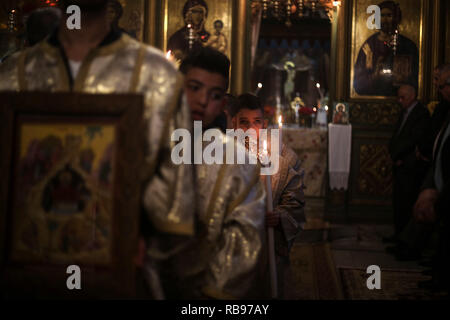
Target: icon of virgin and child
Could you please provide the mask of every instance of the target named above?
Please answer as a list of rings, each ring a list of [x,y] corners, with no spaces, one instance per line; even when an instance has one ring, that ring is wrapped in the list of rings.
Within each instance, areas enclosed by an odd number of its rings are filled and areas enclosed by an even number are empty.
[[[187,0],[184,6],[182,13],[185,25],[170,36],[168,43],[167,49],[171,51],[176,60],[181,60],[190,50],[194,50],[202,46],[210,46],[225,54],[227,53],[228,43],[227,38],[223,32],[224,24],[222,20],[215,20],[213,24],[214,28],[214,32],[212,34],[208,31],[206,29],[205,25],[207,21],[209,11],[208,6],[205,0]]]

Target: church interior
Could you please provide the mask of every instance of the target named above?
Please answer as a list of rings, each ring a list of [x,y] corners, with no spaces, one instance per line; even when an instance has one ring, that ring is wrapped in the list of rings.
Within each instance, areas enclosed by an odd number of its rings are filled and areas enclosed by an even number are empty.
[[[446,300],[450,291],[450,219],[450,174],[450,1],[444,0],[111,0],[1,0],[0,9],[0,177],[0,298],[85,298],[84,293],[102,299],[119,295],[160,300],[169,299],[390,300]],[[171,131],[180,128],[193,135],[196,121],[204,121],[199,130],[253,128],[279,129],[280,171],[271,176],[253,174],[255,166],[173,162],[175,140]],[[209,107],[221,100],[221,107],[207,125]],[[77,272],[85,289],[77,291]],[[208,100],[195,106],[195,98]],[[220,71],[224,62],[227,76]]]

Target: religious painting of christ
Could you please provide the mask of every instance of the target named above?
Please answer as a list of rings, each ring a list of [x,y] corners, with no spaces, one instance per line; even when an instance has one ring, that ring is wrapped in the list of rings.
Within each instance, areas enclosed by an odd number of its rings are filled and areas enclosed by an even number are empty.
[[[229,43],[229,39],[231,39],[232,9],[233,4],[231,1],[209,0],[170,1],[166,0],[163,3],[163,7],[167,8],[164,23],[167,27],[166,33],[163,35],[164,49],[166,51],[170,50],[175,59],[179,60],[183,59],[188,52],[202,46],[210,46],[231,57],[231,49]]]
[[[419,0],[406,1],[402,0],[392,1],[384,1],[377,4],[380,9],[380,29],[369,30],[367,24],[370,14],[365,13],[367,8],[373,1],[361,0],[354,0],[354,5],[351,74],[352,78],[351,85],[351,98],[363,97],[374,98],[392,97],[396,96],[398,88],[401,84],[409,84],[419,89],[419,77],[421,65],[421,56],[420,39],[422,24],[421,10],[423,1]]]

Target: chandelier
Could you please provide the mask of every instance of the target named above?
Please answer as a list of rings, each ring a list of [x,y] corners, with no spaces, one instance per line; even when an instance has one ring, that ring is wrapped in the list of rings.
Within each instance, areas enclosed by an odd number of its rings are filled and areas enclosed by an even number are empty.
[[[332,20],[334,11],[336,7],[340,6],[341,1],[323,0],[252,0],[252,9],[255,10],[261,11],[263,21],[264,20],[269,20],[283,22],[289,27],[296,21],[307,18],[318,19],[327,19]]]
[[[0,32],[5,31],[14,32],[22,32],[24,27],[24,23],[28,15],[33,11],[40,8],[49,7],[55,7],[59,6],[60,0],[0,0],[0,17],[4,18],[0,20]]]

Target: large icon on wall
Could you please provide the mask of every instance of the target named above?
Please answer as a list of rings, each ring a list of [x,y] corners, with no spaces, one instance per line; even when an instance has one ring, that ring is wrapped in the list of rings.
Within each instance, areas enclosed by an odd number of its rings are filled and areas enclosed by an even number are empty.
[[[143,39],[144,19],[145,5],[143,0],[134,1],[114,0],[109,0],[108,7],[108,20],[110,21],[112,28],[117,31],[121,31],[140,41],[144,40]]]
[[[208,0],[169,1],[165,0],[163,5],[166,13],[164,17],[164,47],[165,51],[171,50],[173,56],[178,60],[182,59],[189,51],[201,46],[210,46],[220,51],[230,57],[231,53],[230,47],[232,16],[231,17],[233,1]]]
[[[352,98],[379,98],[396,96],[398,87],[405,82],[419,88],[420,94],[422,85],[419,79],[422,72],[422,38],[424,0],[411,0],[381,1],[376,3],[371,0],[353,0],[353,24],[351,44],[352,51],[351,58],[351,77],[350,92]],[[368,29],[367,21],[371,15],[366,12],[367,8],[375,4],[380,7],[380,29]]]

